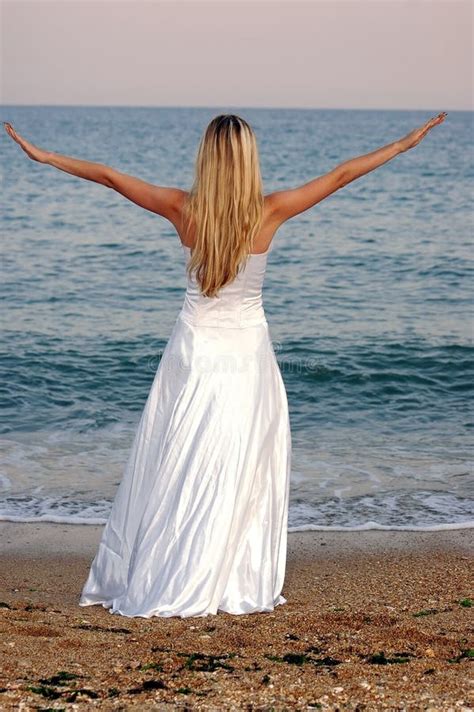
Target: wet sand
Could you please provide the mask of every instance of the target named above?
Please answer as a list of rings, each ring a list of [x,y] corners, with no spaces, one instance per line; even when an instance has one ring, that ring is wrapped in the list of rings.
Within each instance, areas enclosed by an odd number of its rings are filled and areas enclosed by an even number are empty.
[[[91,709],[116,710],[311,710],[469,710],[474,709],[472,682],[474,646],[474,529],[427,532],[374,531],[290,533],[285,584],[282,593],[288,601],[271,612],[233,616],[222,612],[205,618],[130,618],[112,614],[101,606],[79,607],[77,602],[104,527],[39,523],[31,524],[0,522],[1,710]]]

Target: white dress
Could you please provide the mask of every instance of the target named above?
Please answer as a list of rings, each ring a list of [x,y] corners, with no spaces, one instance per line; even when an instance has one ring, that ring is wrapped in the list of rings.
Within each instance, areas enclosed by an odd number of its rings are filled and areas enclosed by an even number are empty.
[[[262,301],[262,288],[269,251],[250,255],[242,271],[213,298],[201,296],[194,276],[189,277],[184,302],[160,361],[136,431],[132,448],[93,562],[79,600],[79,606],[100,604],[114,613],[130,617],[206,616],[221,611],[236,615],[271,610],[287,601],[281,594],[285,576],[291,453],[291,440],[287,396],[271,339]],[[183,245],[185,261],[191,256],[189,248]]]

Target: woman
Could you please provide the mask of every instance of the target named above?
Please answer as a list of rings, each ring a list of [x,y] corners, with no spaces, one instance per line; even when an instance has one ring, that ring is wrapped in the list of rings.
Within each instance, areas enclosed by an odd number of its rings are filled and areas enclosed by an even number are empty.
[[[270,610],[286,601],[282,593],[286,562],[288,504],[291,455],[291,436],[286,393],[271,341],[262,302],[262,286],[273,237],[281,223],[321,202],[325,197],[419,143],[424,136],[447,115],[444,111],[401,139],[368,154],[341,163],[329,172],[295,189],[263,195],[256,138],[249,124],[237,115],[219,115],[209,123],[199,145],[194,183],[190,191],[153,185],[105,166],[45,151],[24,140],[8,123],[5,129],[32,159],[113,189],[139,205],[170,220],[180,238],[187,267],[187,289],[181,309],[155,375],[137,430],[125,470],[78,605],[101,604],[111,612],[131,617],[207,616],[222,611],[235,615]]]

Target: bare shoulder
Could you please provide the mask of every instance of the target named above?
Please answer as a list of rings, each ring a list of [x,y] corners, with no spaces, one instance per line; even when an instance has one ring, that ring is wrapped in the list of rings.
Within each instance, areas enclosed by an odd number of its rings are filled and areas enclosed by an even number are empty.
[[[177,208],[181,211],[183,208],[185,202],[190,192],[183,189],[178,188],[174,188],[174,191],[176,203]]]
[[[180,233],[182,221],[184,205],[187,198],[190,192],[179,188],[174,188],[173,200],[175,213],[175,217],[173,223]]]
[[[338,166],[336,168],[297,187],[276,191],[264,197],[270,222],[278,226],[287,220],[309,209],[345,185],[344,177],[342,172]]]
[[[272,224],[277,222],[280,202],[280,191],[264,195],[264,224]]]

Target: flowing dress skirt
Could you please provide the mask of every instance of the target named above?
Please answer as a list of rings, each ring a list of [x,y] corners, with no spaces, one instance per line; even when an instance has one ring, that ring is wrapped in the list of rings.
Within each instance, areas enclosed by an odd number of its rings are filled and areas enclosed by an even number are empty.
[[[140,419],[126,467],[78,604],[82,606],[101,604],[111,612],[131,617],[207,616],[222,611],[236,615],[271,610],[287,601],[281,594],[285,576],[291,451],[291,440],[287,396],[266,322],[243,328],[222,328],[190,324],[179,314],[160,361]]]

